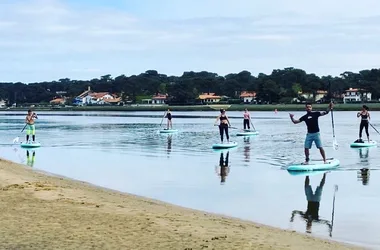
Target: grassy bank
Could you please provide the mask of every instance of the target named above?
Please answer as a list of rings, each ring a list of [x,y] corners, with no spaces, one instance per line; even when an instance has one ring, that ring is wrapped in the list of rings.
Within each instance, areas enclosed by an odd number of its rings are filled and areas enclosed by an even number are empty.
[[[39,111],[164,111],[169,108],[173,111],[208,111],[217,110],[220,108],[206,105],[195,105],[193,106],[93,106],[71,107],[52,108],[48,107],[37,107],[32,110]],[[231,111],[242,111],[246,108],[251,111],[273,111],[277,108],[277,111],[301,111],[305,110],[305,106],[302,104],[291,104],[269,105],[249,105],[233,104],[226,110]],[[333,110],[340,111],[359,111],[363,104],[336,104]],[[367,104],[371,111],[380,111],[380,103],[374,103],[372,104]],[[313,104],[313,110],[323,110],[327,108],[328,104]],[[25,111],[29,108],[25,107],[26,108],[21,108],[1,109],[0,111],[6,112],[9,111]]]

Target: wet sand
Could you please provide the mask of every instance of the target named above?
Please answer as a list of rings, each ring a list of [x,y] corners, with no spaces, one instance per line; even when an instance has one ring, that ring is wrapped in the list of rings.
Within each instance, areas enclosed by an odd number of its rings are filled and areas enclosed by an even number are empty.
[[[158,201],[119,192],[98,187],[90,184],[36,171],[28,167],[0,159],[0,249],[155,249],[174,249],[185,250],[208,249],[315,249],[364,249],[357,247],[320,239],[292,231],[288,231],[241,220],[180,207]]]

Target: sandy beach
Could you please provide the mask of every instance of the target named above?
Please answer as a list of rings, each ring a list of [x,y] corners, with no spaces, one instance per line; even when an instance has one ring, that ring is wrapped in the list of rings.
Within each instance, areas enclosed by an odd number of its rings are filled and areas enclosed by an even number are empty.
[[[114,191],[102,188],[86,183],[35,171],[31,168],[4,160],[0,160],[0,249],[174,249],[185,250],[208,249],[324,249],[364,249],[357,247],[320,239],[290,231],[283,230],[236,219],[184,208],[161,202]]]

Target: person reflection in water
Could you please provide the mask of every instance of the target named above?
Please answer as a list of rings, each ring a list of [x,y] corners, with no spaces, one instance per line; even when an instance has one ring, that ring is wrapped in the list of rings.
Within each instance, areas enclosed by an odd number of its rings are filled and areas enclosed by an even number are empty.
[[[224,161],[224,156],[223,152],[221,152],[220,157],[219,163],[219,167],[217,167],[216,172],[221,178],[221,184],[224,184],[226,180],[226,178],[230,171],[230,169],[228,165],[229,159],[229,150],[226,155],[226,157]]]
[[[250,162],[250,145],[249,147],[250,141],[249,143],[250,139],[249,137],[246,138],[244,138],[244,141],[246,145],[244,147],[244,152],[245,160],[243,161],[247,162]]]
[[[34,150],[31,157],[30,154],[29,150],[26,151],[27,161],[27,165],[31,167],[33,167],[35,159],[35,152]]]
[[[358,175],[357,177],[358,181],[362,181],[363,186],[364,185],[368,185],[370,173],[369,168],[365,167],[363,167],[358,171]],[[363,165],[369,165],[368,160],[369,151],[367,147],[366,149],[360,149],[359,152],[359,156]]]
[[[326,173],[324,173],[320,183],[317,187],[314,193],[310,184],[310,180],[308,175],[305,178],[305,182],[304,187],[305,193],[308,203],[306,212],[295,210],[292,213],[291,220],[289,221],[293,222],[295,214],[298,214],[302,216],[306,221],[306,231],[307,233],[311,233],[312,223],[314,221],[328,225],[329,227],[330,235],[332,230],[332,226],[330,222],[326,220],[321,220],[319,217],[319,209],[324,183],[325,185]]]
[[[169,154],[171,152],[172,142],[172,135],[168,135],[167,142],[167,153]]]
[[[363,168],[358,171],[358,181],[362,181],[362,184],[366,186],[369,182],[370,172],[368,168]]]

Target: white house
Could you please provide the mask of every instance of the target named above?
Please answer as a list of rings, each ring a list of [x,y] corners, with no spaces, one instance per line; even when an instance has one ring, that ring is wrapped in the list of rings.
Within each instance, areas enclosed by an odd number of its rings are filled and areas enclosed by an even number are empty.
[[[109,101],[118,97],[106,92],[93,92],[89,85],[88,89],[75,98],[75,103],[79,105],[94,104],[102,105],[104,104],[108,104],[111,102]]]
[[[214,93],[203,93],[198,97],[202,102],[203,103],[217,103],[221,100],[221,96],[214,95],[216,94]]]
[[[344,103],[355,102],[367,101],[371,101],[372,93],[368,92],[363,91],[365,90],[353,88],[348,88],[350,89],[346,90],[344,95],[343,100]]]
[[[153,104],[165,104],[165,102],[167,99],[167,95],[162,94],[158,94],[153,96],[152,95],[151,102]]]
[[[242,93],[241,91],[240,97],[243,101],[245,103],[250,103],[256,100],[256,92],[252,91],[243,91]]]

